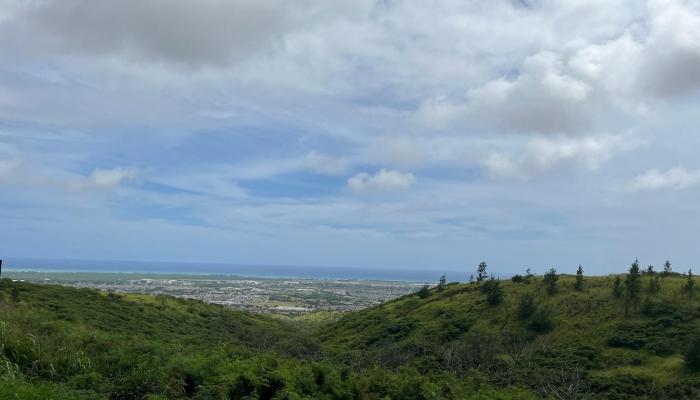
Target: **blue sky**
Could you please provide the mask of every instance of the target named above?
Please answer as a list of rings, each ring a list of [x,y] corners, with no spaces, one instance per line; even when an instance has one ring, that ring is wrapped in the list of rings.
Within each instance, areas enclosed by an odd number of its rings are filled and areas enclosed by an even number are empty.
[[[543,271],[552,266],[572,272],[580,262],[591,274],[621,271],[634,259],[657,265],[670,258],[679,270],[694,266],[700,255],[696,246],[700,184],[698,120],[700,101],[700,7],[697,2],[677,0],[447,1],[432,5],[422,1],[235,1],[93,0],[32,1],[0,0],[0,254],[9,257],[190,261],[261,264],[441,269],[470,268],[485,259],[498,272]]]

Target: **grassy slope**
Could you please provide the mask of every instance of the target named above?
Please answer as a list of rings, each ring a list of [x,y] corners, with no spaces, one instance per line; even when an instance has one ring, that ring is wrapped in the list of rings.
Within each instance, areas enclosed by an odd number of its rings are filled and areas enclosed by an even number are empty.
[[[518,389],[494,390],[478,381],[463,381],[454,376],[420,374],[414,370],[394,371],[383,369],[355,371],[334,360],[323,360],[317,343],[310,336],[326,320],[335,320],[330,314],[307,316],[297,321],[245,313],[195,301],[147,295],[116,295],[92,290],[0,280],[0,399],[72,400],[77,399],[158,399],[175,398],[210,399],[360,399],[364,400],[395,399],[534,399],[531,394]]]
[[[639,307],[626,306],[625,301],[612,296],[612,277],[587,278],[584,292],[573,291],[574,277],[561,276],[557,295],[547,295],[541,283],[523,283],[501,282],[505,296],[502,305],[490,306],[476,285],[448,285],[443,291],[431,290],[431,295],[423,300],[416,295],[407,296],[361,312],[349,314],[323,329],[319,336],[326,346],[337,354],[362,364],[378,362],[389,367],[410,364],[424,370],[446,369],[461,373],[472,366],[488,372],[489,378],[499,384],[525,384],[537,389],[567,386],[577,372],[583,377],[584,390],[592,390],[613,398],[625,398],[624,392],[636,393],[629,398],[666,396],[682,398],[700,387],[699,376],[685,370],[681,354],[691,337],[700,331],[700,301],[693,301],[680,294],[684,278],[676,276],[663,279],[662,292],[646,301],[649,277],[642,277],[642,294]],[[538,334],[529,328],[532,318],[521,320],[517,316],[518,302],[523,293],[532,294],[538,307],[550,310],[554,328],[548,332]]]
[[[539,281],[531,284],[503,282],[504,303],[492,307],[475,285],[448,285],[443,291],[432,290],[427,298],[411,295],[337,319],[332,315],[311,315],[295,321],[239,312],[195,301],[144,295],[111,295],[93,290],[29,284],[0,280],[0,398],[35,399],[151,399],[174,398],[217,399],[257,398],[266,399],[531,399],[533,390],[550,395],[577,384],[580,392],[593,392],[592,398],[628,399],[697,397],[700,377],[686,370],[681,355],[690,337],[700,331],[700,301],[681,295],[682,277],[665,278],[662,292],[636,307],[626,307],[624,301],[611,296],[611,278],[587,278],[584,292],[573,291],[573,277],[561,277],[558,295],[547,295]],[[517,314],[518,301],[525,292],[533,295],[538,308],[550,310],[554,329],[538,333],[529,328],[533,317],[521,321]],[[646,292],[649,278],[644,276],[642,286]],[[569,398],[585,398],[574,392]],[[11,300],[15,291],[19,302]]]
[[[127,392],[120,398],[135,398],[150,391],[163,392],[169,388],[157,388],[158,382],[184,379],[182,363],[196,367],[203,359],[227,361],[253,357],[259,353],[274,351],[295,356],[302,356],[316,352],[312,344],[288,324],[273,318],[230,310],[196,301],[157,296],[108,294],[94,290],[30,284],[0,280],[0,383],[0,398],[9,393],[25,393],[18,398],[72,398],[69,390],[49,385],[28,385],[26,381],[61,382],[73,388],[82,388],[81,396],[88,396],[92,392]],[[12,301],[12,291],[18,295],[18,303]],[[182,390],[175,381],[172,391]],[[49,396],[53,389],[59,394]]]

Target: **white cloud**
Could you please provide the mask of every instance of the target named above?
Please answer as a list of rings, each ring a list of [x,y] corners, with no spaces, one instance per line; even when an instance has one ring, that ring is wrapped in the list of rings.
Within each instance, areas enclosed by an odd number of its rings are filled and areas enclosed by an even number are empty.
[[[554,170],[565,170],[571,168],[581,168],[591,170],[596,170],[618,152],[636,147],[640,143],[632,141],[625,134],[615,136],[588,136],[571,138],[563,136],[559,137],[540,137],[529,140],[522,149],[515,154],[495,151],[488,154],[482,162],[489,172],[497,177],[526,178]]]
[[[665,97],[689,94],[697,91],[700,86],[700,5],[697,1],[679,0],[653,0],[648,3],[651,17],[651,32],[645,43],[646,47],[641,63],[639,75],[641,89],[657,96]]]
[[[338,175],[344,173],[348,168],[348,159],[343,157],[334,157],[314,150],[308,153],[305,157],[304,162],[304,166],[313,172],[326,175]]]
[[[524,62],[520,74],[513,80],[504,78],[493,81],[470,92],[465,117],[483,123],[511,132],[555,133],[580,132],[590,127],[589,118],[591,110],[590,98],[591,88],[588,84],[567,73],[561,56],[550,52],[543,52],[527,58]]]
[[[680,166],[671,168],[666,171],[661,171],[657,169],[652,169],[634,178],[630,185],[631,190],[635,191],[650,190],[656,190],[669,189],[676,190],[685,189],[700,183],[700,170],[689,170],[683,167]]]
[[[112,189],[117,187],[122,184],[123,181],[133,179],[137,174],[137,170],[134,168],[117,167],[112,169],[95,169],[89,176],[73,180],[67,183],[68,188],[75,190],[98,189]]]
[[[387,169],[382,169],[373,175],[366,173],[359,173],[348,179],[348,186],[353,192],[374,191],[387,191],[404,190],[409,188],[414,184],[416,180],[413,174]]]

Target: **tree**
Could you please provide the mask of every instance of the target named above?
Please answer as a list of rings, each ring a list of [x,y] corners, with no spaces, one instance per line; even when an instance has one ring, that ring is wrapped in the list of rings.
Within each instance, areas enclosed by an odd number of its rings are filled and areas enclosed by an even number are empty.
[[[584,285],[583,270],[581,265],[579,265],[577,270],[576,273],[576,278],[574,286],[575,290],[579,291],[583,291]]]
[[[471,284],[475,283],[475,278],[473,274],[471,274],[469,278],[469,284]]]
[[[559,278],[555,268],[552,268],[546,272],[543,278],[543,283],[545,284],[546,292],[550,295],[554,295],[557,291],[557,282]]]
[[[534,273],[533,275],[530,268],[527,268],[526,271],[526,276],[525,274],[526,282],[528,283],[532,280],[534,279]]]
[[[429,286],[430,285],[426,284],[421,287],[421,288],[417,293],[419,298],[426,298],[429,296],[430,296]]]
[[[625,280],[625,287],[628,300],[633,304],[637,304],[639,300],[640,288],[641,283],[640,279],[641,271],[640,273],[639,263],[637,259],[630,265],[629,273],[628,273]]]
[[[529,328],[533,331],[539,333],[545,333],[551,331],[554,325],[552,319],[550,310],[546,308],[539,308],[533,315],[531,319],[529,324]]]
[[[483,261],[479,264],[479,265],[477,269],[477,282],[481,282],[485,280],[487,277],[487,263]]]
[[[511,277],[511,281],[514,283],[520,283],[524,282],[524,277],[518,274],[516,274]]]
[[[503,299],[503,291],[500,285],[500,281],[499,281],[493,276],[485,282],[481,287],[481,292],[485,294],[488,304],[493,305],[497,305],[501,303]]]
[[[444,288],[446,284],[446,276],[444,275],[442,275],[439,280],[439,282],[437,286],[438,291],[442,291]]]
[[[682,289],[683,291],[687,296],[692,298],[694,294],[694,289],[695,285],[694,278],[692,271],[692,269],[690,269],[687,274],[686,277],[686,282],[683,286]]]
[[[537,307],[535,303],[532,294],[527,293],[522,295],[519,300],[517,314],[519,319],[524,320],[528,319],[531,316],[537,311]]]
[[[671,274],[672,270],[671,264],[667,259],[666,262],[664,264],[663,269],[662,276],[665,277]]]
[[[649,265],[646,270],[646,274],[651,275],[655,274],[654,267],[653,265]]]
[[[613,295],[615,298],[619,298],[622,296],[623,292],[622,285],[622,281],[619,275],[617,275],[613,283]]]

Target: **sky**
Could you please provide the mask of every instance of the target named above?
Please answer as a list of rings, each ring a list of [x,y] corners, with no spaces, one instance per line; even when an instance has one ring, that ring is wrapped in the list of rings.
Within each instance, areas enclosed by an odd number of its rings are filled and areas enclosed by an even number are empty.
[[[543,271],[550,267],[570,273],[581,263],[588,274],[624,271],[634,259],[659,266],[668,258],[677,270],[686,270],[699,262],[698,230],[700,226],[700,3],[694,0],[498,0],[490,1],[356,0],[352,1],[198,0],[0,0],[0,255],[11,257],[172,261],[423,269],[474,269],[481,259],[500,272]]]

